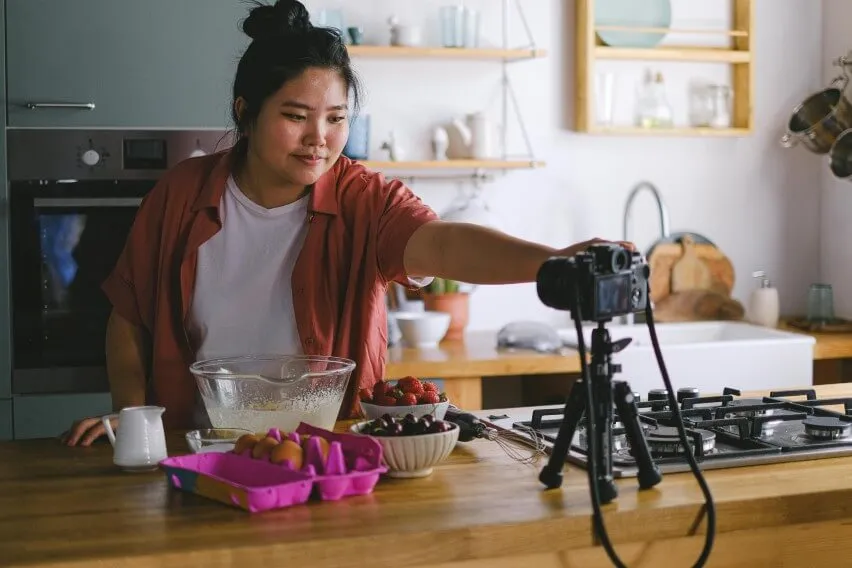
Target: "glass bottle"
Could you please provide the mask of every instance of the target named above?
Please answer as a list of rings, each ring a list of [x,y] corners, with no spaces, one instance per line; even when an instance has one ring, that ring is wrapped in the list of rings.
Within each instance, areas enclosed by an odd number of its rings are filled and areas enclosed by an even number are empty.
[[[662,73],[658,72],[652,76],[650,71],[647,71],[644,81],[640,88],[636,110],[636,125],[642,128],[669,128],[673,126],[673,112],[666,95],[664,79]]]

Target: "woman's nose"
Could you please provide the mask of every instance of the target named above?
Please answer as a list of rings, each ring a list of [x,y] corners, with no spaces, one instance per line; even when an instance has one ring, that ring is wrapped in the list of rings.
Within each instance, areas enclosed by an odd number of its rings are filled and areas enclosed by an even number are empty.
[[[326,137],[326,129],[324,121],[316,121],[314,122],[310,122],[304,134],[304,144],[308,146],[324,146]]]

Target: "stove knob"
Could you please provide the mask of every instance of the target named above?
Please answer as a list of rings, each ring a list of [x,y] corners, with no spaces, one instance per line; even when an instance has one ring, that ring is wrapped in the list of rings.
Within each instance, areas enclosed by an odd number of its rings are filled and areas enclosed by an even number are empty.
[[[93,149],[89,149],[84,152],[81,156],[81,160],[85,165],[90,166],[94,166],[99,163],[100,159],[100,155],[97,151]]]
[[[668,395],[666,389],[653,389],[648,392],[648,401],[663,400],[668,400]]]
[[[697,398],[701,395],[698,389],[693,387],[684,387],[678,389],[676,398],[677,398],[678,403],[682,403],[684,399],[691,398]]]
[[[651,408],[652,411],[658,411],[663,410],[667,407],[668,395],[666,389],[653,389],[648,391],[648,401],[652,403]]]

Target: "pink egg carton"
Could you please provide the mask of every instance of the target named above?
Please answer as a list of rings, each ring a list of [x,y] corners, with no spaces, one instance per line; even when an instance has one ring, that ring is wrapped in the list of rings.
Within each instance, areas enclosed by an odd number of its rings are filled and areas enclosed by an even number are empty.
[[[365,436],[333,432],[302,423],[288,436],[299,444],[301,435],[312,436],[303,446],[303,465],[297,471],[288,460],[276,465],[267,459],[253,459],[249,450],[237,455],[233,452],[192,454],[167,458],[160,463],[172,488],[197,494],[253,512],[257,512],[305,503],[313,495],[322,500],[334,501],[352,495],[363,495],[372,492],[381,474],[388,470],[382,463],[382,447],[375,439]],[[325,438],[329,443],[328,458],[324,458],[321,445],[317,437]],[[267,434],[282,442],[281,432],[273,427]]]

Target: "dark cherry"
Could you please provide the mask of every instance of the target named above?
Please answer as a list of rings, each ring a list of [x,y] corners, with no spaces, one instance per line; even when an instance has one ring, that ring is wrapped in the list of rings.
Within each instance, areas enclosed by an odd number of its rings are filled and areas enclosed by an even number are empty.
[[[395,423],[389,425],[387,429],[388,434],[392,436],[399,436],[403,434],[404,429],[403,424],[397,422],[393,422]]]

